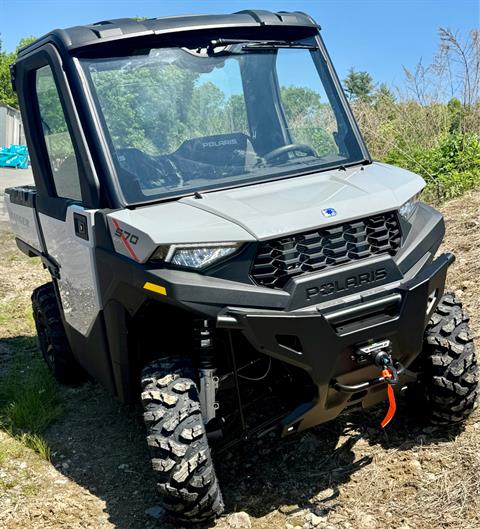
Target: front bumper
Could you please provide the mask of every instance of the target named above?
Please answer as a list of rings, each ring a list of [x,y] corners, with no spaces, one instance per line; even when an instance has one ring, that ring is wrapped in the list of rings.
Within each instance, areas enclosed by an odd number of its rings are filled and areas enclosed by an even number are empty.
[[[372,341],[391,340],[393,357],[407,368],[421,351],[425,327],[443,293],[447,270],[455,259],[453,254],[442,254],[412,279],[400,281],[397,286],[388,290],[366,293],[360,296],[355,303],[339,308],[334,305],[327,308],[317,305],[291,311],[246,309],[235,307],[224,309],[217,319],[218,328],[240,329],[256,350],[303,369],[309,373],[319,392],[316,399],[299,407],[283,420],[283,433],[287,434],[303,430],[334,418],[347,408],[356,405],[369,406],[385,399],[385,383],[357,392],[344,392],[334,388],[336,382],[346,385],[356,385],[379,375],[379,368],[371,364],[360,368],[351,357],[357,348]]]

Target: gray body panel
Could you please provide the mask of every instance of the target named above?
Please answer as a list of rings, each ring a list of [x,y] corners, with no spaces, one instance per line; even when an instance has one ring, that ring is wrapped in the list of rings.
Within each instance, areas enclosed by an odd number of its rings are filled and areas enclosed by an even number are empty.
[[[94,250],[95,244],[93,236],[94,218],[95,211],[87,210],[77,205],[70,205],[67,210],[65,222],[40,213],[39,215],[40,223],[45,239],[48,253],[60,266],[60,277],[57,281],[65,320],[76,330],[84,336],[87,336],[100,310],[100,301],[94,257]],[[89,240],[85,240],[75,235],[74,220],[74,212],[86,217]]]
[[[108,214],[108,224],[115,250],[119,253],[139,262],[146,262],[158,245],[163,244],[181,243],[236,242],[245,242],[254,240],[253,236],[236,224],[223,219],[218,216],[190,206],[179,201],[174,201],[142,207],[132,210],[126,209]],[[130,237],[120,237],[116,234],[119,226],[127,234],[133,234],[139,240],[133,245]]]
[[[361,218],[379,213],[396,209],[422,189],[425,183],[419,176],[402,169],[378,163],[365,166],[358,166],[341,170],[337,169],[315,174],[206,194],[204,199],[184,198],[182,202],[209,211],[241,226],[259,240],[264,240]],[[324,217],[321,212],[325,208],[334,208],[338,214],[333,217]]]
[[[202,198],[185,197],[175,202],[160,203],[131,210],[121,210],[109,214],[109,227],[116,251],[139,262],[145,262],[159,244],[221,242],[262,240],[341,223],[387,211],[396,210],[426,185],[421,177],[403,169],[380,163],[364,166],[358,166],[341,170],[335,169],[319,173],[295,177],[237,188],[205,193]],[[115,237],[116,223],[123,229],[139,237],[134,249],[137,260],[119,236]],[[322,216],[322,210],[326,208],[334,208],[338,215],[331,217]]]
[[[5,200],[6,206],[9,217],[12,230],[18,238],[26,243],[36,250],[42,253],[42,247],[39,228],[35,209],[11,202],[9,194],[5,194]]]

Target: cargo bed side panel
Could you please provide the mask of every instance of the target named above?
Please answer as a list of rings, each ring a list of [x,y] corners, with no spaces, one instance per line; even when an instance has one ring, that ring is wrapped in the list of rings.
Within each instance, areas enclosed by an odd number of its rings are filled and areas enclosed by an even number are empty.
[[[9,188],[5,194],[5,200],[12,230],[17,238],[23,241],[40,253],[42,252],[41,236],[35,208],[35,193],[32,189],[22,188]]]

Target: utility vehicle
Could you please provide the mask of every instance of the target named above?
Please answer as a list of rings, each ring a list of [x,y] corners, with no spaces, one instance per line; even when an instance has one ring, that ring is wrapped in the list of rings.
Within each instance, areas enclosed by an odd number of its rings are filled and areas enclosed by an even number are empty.
[[[425,181],[408,171],[371,160],[314,20],[301,12],[242,11],[231,15],[185,16],[142,20],[122,19],[53,31],[21,50],[10,74],[20,103],[36,186],[7,189],[6,202],[19,248],[29,256],[39,256],[53,279],[33,292],[33,312],[42,353],[55,376],[62,382],[77,382],[86,372],[126,403],[141,398],[153,467],[166,509],[183,522],[202,522],[222,513],[224,506],[210,451],[228,448],[236,441],[275,432],[284,437],[336,418],[340,414],[382,402],[402,390],[410,391],[415,406],[439,424],[460,423],[472,412],[477,394],[477,366],[467,318],[453,293],[443,293],[447,270],[455,258],[450,252],[435,257],[445,231],[441,213],[417,199]]]

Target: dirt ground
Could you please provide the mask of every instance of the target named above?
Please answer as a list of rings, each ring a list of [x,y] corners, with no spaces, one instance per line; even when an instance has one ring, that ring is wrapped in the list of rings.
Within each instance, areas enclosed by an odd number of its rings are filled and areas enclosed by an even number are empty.
[[[315,527],[328,529],[479,529],[480,522],[480,412],[476,412],[460,432],[422,425],[400,405],[398,414],[391,426],[382,432],[378,426],[385,409],[381,407],[371,412],[359,412],[285,441],[266,438],[222,455],[217,467],[227,505],[227,515],[217,522],[215,528],[248,527],[255,529],[299,529]],[[61,390],[66,412],[44,435],[52,449],[51,463],[43,460],[30,450],[21,448],[5,433],[0,433],[0,447],[7,456],[0,460],[0,527],[6,529],[108,529],[170,529],[156,498],[154,481],[150,472],[139,408],[121,405],[93,383],[79,388]],[[31,289],[47,279],[38,262],[33,264],[17,252],[7,225],[0,222],[0,308],[8,309],[8,317],[0,317],[0,362],[6,362],[20,339],[29,341],[32,355],[37,355],[29,303]],[[460,293],[472,317],[478,351],[480,344],[480,192],[474,192],[442,207],[447,219],[447,236],[442,249],[456,252],[457,260],[449,275],[449,287]],[[232,517],[233,512],[247,513],[239,518]]]

